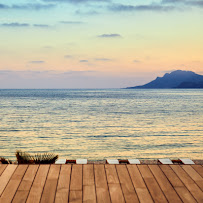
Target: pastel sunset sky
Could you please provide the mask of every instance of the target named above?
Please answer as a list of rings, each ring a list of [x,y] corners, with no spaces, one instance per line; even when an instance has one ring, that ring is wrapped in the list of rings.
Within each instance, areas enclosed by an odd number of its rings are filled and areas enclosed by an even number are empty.
[[[167,72],[178,69],[195,71],[196,73],[203,74],[203,0],[197,0],[78,0],[0,0],[0,88],[108,88],[133,86],[143,84]]]

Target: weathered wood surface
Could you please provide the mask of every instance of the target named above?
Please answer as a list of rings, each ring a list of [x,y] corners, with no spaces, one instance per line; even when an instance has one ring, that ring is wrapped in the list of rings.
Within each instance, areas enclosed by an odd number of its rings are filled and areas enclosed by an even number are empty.
[[[115,203],[130,202],[134,203],[139,202],[143,203],[158,202],[203,202],[203,166],[199,165],[125,165],[91,164],[81,165],[66,165],[0,165],[0,203],[12,202],[17,203],[31,202],[35,203],[40,202],[40,203],[45,202],[47,203],[52,202],[61,203],[65,202],[76,203],[97,203]]]

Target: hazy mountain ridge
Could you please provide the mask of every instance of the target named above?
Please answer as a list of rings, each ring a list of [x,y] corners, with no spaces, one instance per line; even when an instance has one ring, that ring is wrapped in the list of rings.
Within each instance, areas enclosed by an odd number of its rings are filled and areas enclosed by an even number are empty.
[[[128,88],[138,88],[142,89],[146,88],[161,88],[159,89],[166,88],[203,88],[203,75],[200,75],[195,73],[191,71],[187,71],[177,70],[170,73],[166,73],[163,77],[158,77],[154,80],[146,84],[141,86],[129,87]]]

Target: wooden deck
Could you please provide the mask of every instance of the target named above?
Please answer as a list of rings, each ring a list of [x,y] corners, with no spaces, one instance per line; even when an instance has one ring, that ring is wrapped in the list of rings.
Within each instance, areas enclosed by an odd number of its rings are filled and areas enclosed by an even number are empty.
[[[72,203],[79,202],[117,203],[130,202],[134,203],[139,202],[149,203],[152,202],[170,202],[174,203],[179,202],[196,202],[203,203],[203,166],[199,165],[109,165],[97,164],[77,165],[73,165],[0,165],[0,203],[14,202],[15,203],[31,202],[36,203],[40,202],[45,203],[54,202],[59,203],[68,202]]]

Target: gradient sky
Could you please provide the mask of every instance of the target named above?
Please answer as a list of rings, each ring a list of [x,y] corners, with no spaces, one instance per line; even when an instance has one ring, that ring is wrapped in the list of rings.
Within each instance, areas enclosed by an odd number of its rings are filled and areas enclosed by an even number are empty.
[[[191,70],[202,75],[203,71],[203,0],[197,0],[87,0],[0,0],[0,88],[105,88],[133,86],[143,84],[162,75],[166,72],[179,69],[184,70]]]

